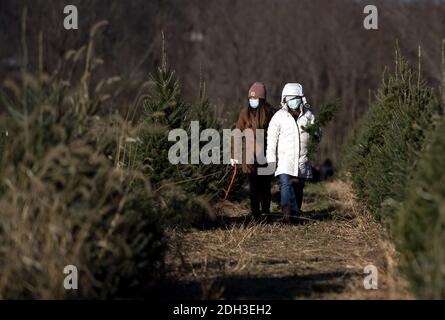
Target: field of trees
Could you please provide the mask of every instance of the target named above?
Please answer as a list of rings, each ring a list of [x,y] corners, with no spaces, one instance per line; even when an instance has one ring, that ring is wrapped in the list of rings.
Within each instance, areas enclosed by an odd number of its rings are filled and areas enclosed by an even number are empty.
[[[328,157],[335,161],[339,159],[339,145],[345,142],[351,129],[364,114],[378,87],[385,67],[393,67],[395,42],[399,42],[402,51],[412,66],[417,67],[419,44],[421,48],[421,71],[427,83],[437,88],[441,79],[441,43],[445,29],[445,7],[441,1],[372,1],[379,9],[379,30],[367,31],[363,27],[365,1],[293,0],[202,1],[162,0],[145,1],[131,0],[123,2],[118,0],[72,1],[79,9],[79,30],[67,33],[63,28],[63,2],[17,0],[0,3],[0,40],[4,45],[0,53],[2,79],[6,74],[4,70],[19,67],[21,59],[21,26],[19,22],[23,6],[28,3],[29,11],[27,27],[30,51],[37,54],[29,54],[30,66],[39,67],[38,49],[40,38],[44,48],[43,70],[52,70],[57,67],[61,57],[66,50],[87,43],[90,26],[103,19],[110,23],[97,45],[108,67],[97,69],[97,79],[117,75],[121,78],[120,87],[113,97],[119,106],[127,104],[120,102],[134,96],[140,82],[146,80],[149,73],[154,72],[161,62],[162,30],[165,35],[169,63],[180,79],[185,101],[197,101],[200,80],[205,82],[213,113],[226,125],[233,121],[233,114],[244,102],[244,95],[250,83],[260,80],[267,84],[271,103],[277,104],[284,84],[292,79],[304,83],[309,102],[315,107],[340,99],[343,106],[337,119],[328,126],[319,154],[320,162]]]
[[[277,298],[281,299],[324,298],[344,299],[445,298],[445,187],[445,166],[444,73],[445,4],[441,1],[374,1],[379,10],[379,31],[367,31],[362,27],[364,2],[315,0],[247,1],[112,0],[72,1],[79,9],[79,31],[63,30],[63,2],[9,0],[0,2],[0,197],[0,298],[58,299],[155,298],[174,299]],[[271,104],[278,105],[282,86],[287,82],[300,81],[316,114],[332,101],[340,106],[334,118],[324,129],[314,166],[332,158],[338,172],[329,182],[312,183],[307,187],[303,218],[286,225],[273,215],[261,223],[249,221],[244,175],[239,174],[222,211],[217,210],[233,172],[227,165],[171,165],[168,160],[168,130],[181,128],[189,132],[192,119],[206,128],[231,128],[241,107],[245,104],[247,87],[257,79],[266,82]],[[375,264],[381,280],[379,290],[363,289],[363,267]],[[72,264],[79,268],[79,291],[64,290],[64,267]],[[278,198],[278,185],[274,181],[273,196]],[[272,212],[280,212],[275,198]]]

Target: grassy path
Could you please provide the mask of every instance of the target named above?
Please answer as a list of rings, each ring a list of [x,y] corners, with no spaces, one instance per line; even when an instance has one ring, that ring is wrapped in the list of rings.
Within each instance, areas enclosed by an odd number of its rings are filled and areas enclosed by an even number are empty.
[[[307,298],[324,299],[377,299],[410,298],[404,281],[397,277],[396,263],[397,257],[393,247],[387,239],[384,229],[354,201],[348,185],[340,180],[322,184],[310,184],[305,191],[304,213],[302,218],[290,224],[282,224],[275,216],[262,223],[252,222],[245,218],[248,213],[247,204],[228,204],[217,228],[211,230],[184,232],[170,231],[170,246],[166,261],[169,274],[159,291],[162,298],[213,299],[303,299]],[[365,290],[363,283],[364,277],[363,268],[371,264],[378,268],[378,290]]]

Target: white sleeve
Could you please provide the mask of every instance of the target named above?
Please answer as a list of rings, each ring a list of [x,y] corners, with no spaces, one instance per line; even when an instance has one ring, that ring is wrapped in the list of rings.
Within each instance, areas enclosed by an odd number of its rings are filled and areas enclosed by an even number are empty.
[[[269,124],[267,134],[267,143],[266,158],[268,163],[271,163],[276,162],[276,156],[278,139],[280,131],[280,122],[278,118],[278,114],[275,114],[272,118]]]
[[[311,113],[309,121],[310,125],[314,125],[315,121],[315,116],[313,112],[311,110]],[[320,138],[322,134],[322,128],[319,128],[318,132],[316,133]]]
[[[311,112],[310,123],[312,126],[315,122],[315,116],[313,112]]]

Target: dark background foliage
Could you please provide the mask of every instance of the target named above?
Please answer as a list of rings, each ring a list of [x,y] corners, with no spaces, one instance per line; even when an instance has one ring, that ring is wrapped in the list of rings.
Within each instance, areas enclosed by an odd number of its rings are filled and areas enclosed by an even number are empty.
[[[131,89],[136,90],[135,83],[155,71],[161,60],[162,29],[165,35],[169,63],[180,79],[186,101],[194,101],[198,98],[200,78],[205,82],[209,99],[217,117],[230,125],[234,111],[238,111],[244,102],[247,88],[253,81],[260,80],[267,84],[270,102],[277,105],[283,85],[289,81],[299,81],[304,85],[309,101],[316,111],[324,104],[340,98],[342,107],[335,120],[326,128],[319,155],[320,161],[328,157],[336,160],[339,154],[339,146],[344,142],[352,127],[365,113],[379,83],[383,69],[394,61],[394,43],[398,40],[402,51],[412,66],[417,70],[418,46],[421,46],[421,71],[428,84],[437,87],[441,78],[440,63],[441,40],[445,32],[445,7],[441,1],[395,1],[263,0],[192,1],[172,0],[122,0],[70,1],[79,7],[80,30],[67,33],[62,27],[64,3],[59,1],[30,0],[5,0],[0,3],[0,67],[2,77],[14,71],[23,62],[20,47],[20,16],[24,3],[28,6],[30,19],[27,27],[32,46],[37,48],[40,31],[45,50],[44,69],[56,66],[67,48],[75,47],[87,39],[90,25],[104,18],[110,22],[104,37],[96,46],[103,51],[107,67],[94,75],[98,78],[119,74],[123,79],[124,85],[112,96],[116,102],[132,98]],[[379,8],[379,31],[366,31],[363,27],[363,7],[373,3]],[[37,54],[29,56],[31,61],[39,59]]]

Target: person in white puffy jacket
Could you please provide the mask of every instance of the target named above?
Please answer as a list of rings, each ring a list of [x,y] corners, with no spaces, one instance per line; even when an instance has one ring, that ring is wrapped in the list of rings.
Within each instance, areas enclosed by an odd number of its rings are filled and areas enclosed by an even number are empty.
[[[275,176],[279,176],[281,188],[281,206],[285,219],[288,220],[292,215],[296,215],[300,212],[303,200],[303,191],[306,179],[312,178],[312,170],[308,158],[308,147],[310,136],[305,130],[307,126],[314,123],[315,117],[313,113],[305,103],[305,99],[302,86],[297,83],[287,83],[283,89],[281,103],[282,107],[272,118],[267,131],[267,146],[266,157],[268,163],[276,165]]]

